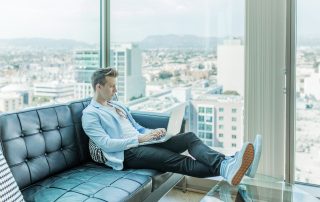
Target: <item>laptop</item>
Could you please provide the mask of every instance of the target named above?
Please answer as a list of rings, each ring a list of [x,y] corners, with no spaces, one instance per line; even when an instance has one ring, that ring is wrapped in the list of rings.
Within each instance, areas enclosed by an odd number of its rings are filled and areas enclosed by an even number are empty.
[[[185,111],[185,104],[181,104],[172,110],[170,116],[166,135],[162,137],[159,139],[147,141],[148,142],[139,143],[139,147],[141,145],[146,145],[153,144],[162,143],[168,140],[172,137],[178,134],[180,131],[182,124]]]

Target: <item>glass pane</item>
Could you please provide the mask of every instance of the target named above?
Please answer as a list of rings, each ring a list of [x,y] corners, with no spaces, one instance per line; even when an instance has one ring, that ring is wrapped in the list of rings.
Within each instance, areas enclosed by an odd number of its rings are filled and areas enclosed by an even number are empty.
[[[204,113],[204,109],[206,108],[202,107],[199,107],[199,113]]]
[[[33,0],[23,1],[17,0],[1,1],[0,13],[0,112],[8,112],[20,110],[24,108],[57,103],[61,103],[84,97],[92,96],[92,88],[90,82],[91,71],[99,67],[100,55],[100,0],[70,0],[66,1],[60,0],[51,1]]]
[[[206,113],[210,113],[208,114],[212,113],[212,108],[207,107],[206,109]]]
[[[198,121],[200,122],[204,122],[204,116],[198,116]]]
[[[174,107],[183,103],[187,104],[186,116],[189,130],[200,136],[199,132],[212,132],[212,147],[227,154],[232,154],[241,148],[243,140],[244,52],[244,0],[218,0],[212,1],[204,0],[194,1],[172,0],[168,1],[158,0],[140,0],[136,1],[128,0],[111,0],[110,5],[110,22],[111,38],[110,63],[121,72],[118,79],[118,94],[119,100],[129,105],[131,110],[158,112],[170,112]],[[231,121],[239,130],[239,136],[236,149],[231,146]],[[219,116],[224,116],[223,126],[219,126],[217,120]],[[213,119],[205,117],[205,123],[210,123],[210,126],[204,126],[203,118],[204,114],[212,116]],[[217,137],[220,132],[226,135],[223,139]],[[239,117],[232,122],[231,115]],[[119,82],[120,78],[125,78],[122,83]],[[120,64],[119,53],[122,57]]]
[[[295,173],[295,180],[306,183],[320,184],[320,174],[319,176],[320,164],[319,152],[320,144],[320,89],[320,29],[318,25],[320,24],[320,2],[316,0],[297,0],[297,42],[296,65],[296,147],[295,160],[296,158]]]
[[[213,119],[212,120],[212,116],[207,116],[206,118],[206,122],[207,122],[211,123]]]
[[[208,132],[212,131],[212,125],[208,125],[207,123],[206,127],[206,131],[208,131]]]

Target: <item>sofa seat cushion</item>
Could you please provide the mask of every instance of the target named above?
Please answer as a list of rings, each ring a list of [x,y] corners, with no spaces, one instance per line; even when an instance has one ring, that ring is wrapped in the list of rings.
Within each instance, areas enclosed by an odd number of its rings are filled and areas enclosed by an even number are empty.
[[[169,179],[173,174],[174,173],[168,172],[163,173],[155,170],[149,169],[138,169],[136,170],[132,169],[127,171],[132,171],[134,173],[142,175],[150,176],[152,179],[152,191],[156,190],[159,186]]]
[[[74,168],[48,178],[42,181],[36,183],[22,190],[22,193],[26,201],[39,201],[43,202],[52,201],[86,201],[90,202],[97,201],[142,201],[151,193],[152,187],[152,179],[147,175],[142,175],[134,172],[134,170],[122,171],[116,171],[103,165],[99,165],[92,163],[87,163],[85,164]]]

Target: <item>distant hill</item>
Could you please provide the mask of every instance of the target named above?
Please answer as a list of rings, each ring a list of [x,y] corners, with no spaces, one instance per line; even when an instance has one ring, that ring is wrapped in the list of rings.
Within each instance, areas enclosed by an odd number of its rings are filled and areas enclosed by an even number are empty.
[[[156,49],[160,48],[175,49],[185,49],[189,48],[204,49],[216,49],[217,45],[223,43],[223,38],[213,37],[202,37],[191,35],[153,35],[147,37],[143,40],[138,43],[141,49]],[[22,48],[45,49],[66,49],[89,48],[97,48],[97,45],[87,43],[79,41],[68,39],[59,39],[37,38],[15,38],[13,39],[0,39],[0,49],[5,47]],[[306,38],[298,39],[297,47],[301,46],[320,47],[320,37],[318,38]]]
[[[50,49],[66,49],[85,48],[92,48],[96,47],[94,45],[83,42],[67,39],[58,39],[38,38],[15,38],[13,39],[0,39],[0,47],[7,47],[24,48],[45,49],[43,48]]]
[[[202,37],[191,35],[153,35],[147,37],[143,40],[138,43],[139,44],[141,49],[155,49],[160,48],[177,49],[181,48],[183,49],[187,48],[216,49],[217,45],[223,43],[224,38],[212,37]],[[320,47],[320,37],[318,38],[312,38],[308,37],[310,38],[302,38],[298,39],[298,41],[297,46],[299,46]]]
[[[149,49],[166,48],[170,49],[191,48],[212,49],[216,49],[217,45],[218,44],[222,43],[223,39],[222,38],[212,37],[200,37],[192,35],[185,35],[181,36],[177,35],[152,35],[154,36],[149,36],[140,42],[139,43],[140,48],[143,49]]]

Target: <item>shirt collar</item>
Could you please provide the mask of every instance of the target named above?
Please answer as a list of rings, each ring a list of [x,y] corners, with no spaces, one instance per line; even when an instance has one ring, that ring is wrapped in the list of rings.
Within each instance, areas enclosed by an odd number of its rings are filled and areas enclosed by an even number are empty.
[[[99,103],[95,100],[92,98],[90,104],[97,108],[105,107],[103,105]],[[108,102],[112,103],[114,102],[110,101]]]

